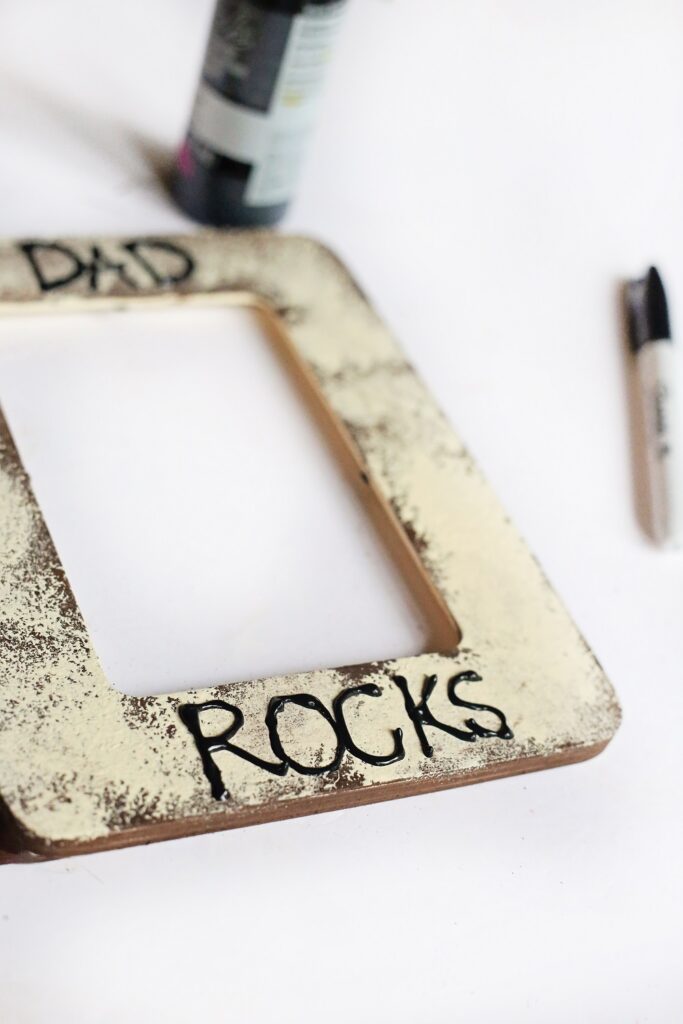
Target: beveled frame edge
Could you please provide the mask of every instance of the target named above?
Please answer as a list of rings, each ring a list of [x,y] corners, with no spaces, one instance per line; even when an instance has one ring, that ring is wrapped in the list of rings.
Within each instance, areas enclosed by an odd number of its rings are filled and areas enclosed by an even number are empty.
[[[10,473],[10,490],[23,492],[22,507],[31,522],[31,556],[22,563],[24,589],[38,568],[53,605],[41,661],[34,658],[20,684],[10,684],[11,700],[30,713],[18,717],[39,728],[35,685],[49,663],[48,647],[61,649],[59,672],[52,678],[61,702],[78,673],[88,678],[80,704],[90,707],[88,722],[115,722],[117,734],[126,729],[117,765],[101,753],[89,761],[69,746],[70,729],[82,746],[85,736],[61,705],[55,721],[39,729],[48,736],[51,757],[60,752],[62,769],[74,762],[77,785],[42,778],[48,758],[39,757],[31,770],[32,742],[0,743],[0,788],[18,853],[58,856],[287,817],[477,781],[583,759],[602,750],[618,725],[619,709],[601,670],[431,399],[346,270],[326,248],[310,240],[267,234],[209,232],[185,238],[6,243],[0,247],[0,313],[41,312],[192,301],[256,305],[285,332],[299,370],[331,410],[345,455],[372,484],[383,507],[401,526],[408,558],[425,573],[448,622],[458,618],[467,644],[454,652],[299,675],[150,698],[129,698],[107,684],[18,458]],[[317,781],[282,789],[283,779],[264,787],[248,774],[237,785],[246,796],[231,809],[208,802],[204,775],[189,737],[177,740],[177,707],[182,701],[212,700],[228,694],[246,709],[286,687],[302,686],[328,703],[334,689],[362,681],[375,686],[400,673],[419,697],[420,677],[477,669],[489,705],[505,708],[515,724],[515,738],[450,749],[438,738],[429,764],[416,743],[401,763],[379,779],[374,767],[358,766],[329,785]],[[62,284],[40,291],[35,246],[56,246],[75,254],[77,274]],[[140,754],[139,732],[159,755],[161,767],[124,775]],[[389,702],[373,728],[378,735],[390,732],[399,706]],[[2,649],[3,693],[7,699],[7,676],[18,668]],[[159,720],[176,729],[161,753]],[[178,252],[189,258],[192,273],[178,278]],[[171,261],[171,272],[150,261],[152,250]],[[60,802],[76,795],[82,804],[68,815]],[[7,545],[0,549],[0,566],[6,565]],[[36,608],[28,604],[29,618],[35,627]],[[8,614],[0,593],[0,619]],[[164,783],[176,771],[176,786]]]
[[[161,835],[156,826],[134,826],[101,838],[82,842],[66,841],[46,842],[40,837],[23,830],[0,800],[0,864],[25,864],[72,857],[218,832],[358,807],[473,785],[581,763],[591,759],[603,752],[609,743],[607,739],[593,745],[570,747],[550,757],[543,755],[530,756],[521,761],[491,764],[485,768],[453,776],[435,777],[426,788],[423,778],[394,782],[353,792],[342,791],[290,800],[280,805],[265,804],[254,810],[249,809],[227,820],[202,815],[168,822]]]

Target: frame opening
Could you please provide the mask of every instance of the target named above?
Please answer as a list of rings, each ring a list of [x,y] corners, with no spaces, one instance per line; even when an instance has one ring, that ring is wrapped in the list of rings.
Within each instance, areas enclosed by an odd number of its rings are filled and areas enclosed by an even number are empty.
[[[351,443],[287,340],[285,325],[253,296],[239,295],[242,309],[200,308],[150,312],[86,313],[50,320],[5,320],[0,331],[0,400],[109,680],[125,692],[141,695],[432,651],[456,649],[460,634],[392,514],[359,463]],[[307,546],[299,547],[286,471],[259,491],[260,475],[244,462],[258,448],[267,455],[269,424],[282,459],[292,458],[292,488],[301,490],[302,532],[310,540],[310,565],[302,564]],[[261,523],[290,516],[279,540],[293,550],[266,546],[252,586],[241,542],[235,545],[229,523],[256,521],[255,544]],[[221,415],[221,400],[241,404],[245,435],[239,438],[242,463],[223,447],[229,418]],[[153,495],[155,479],[160,493],[140,522],[143,537],[132,538],[136,484]],[[203,485],[192,455],[208,470],[207,443],[212,444],[217,475],[228,474],[233,483],[214,487],[206,471]],[[315,459],[308,473],[298,452],[281,445],[279,413],[293,414],[289,442],[305,446],[303,461]],[[281,613],[273,622],[258,595],[268,593],[268,579],[278,591]],[[164,545],[188,546],[186,561],[171,552],[176,575],[164,575]],[[249,370],[253,398],[230,377],[230,356],[237,354],[236,374]],[[135,574],[126,540],[149,558],[150,571]],[[189,471],[187,487],[173,485],[172,445],[176,444],[179,476]],[[337,533],[316,529],[335,512],[334,503],[341,503]],[[136,434],[146,404],[151,438]],[[90,422],[89,449],[79,448],[78,433]],[[162,449],[165,465],[157,465],[154,452]],[[352,564],[355,538],[362,556]],[[287,573],[294,574],[291,588],[281,584]],[[202,503],[212,505],[212,514],[202,517]],[[123,505],[120,523],[110,510]],[[188,518],[187,535],[182,535],[182,514]],[[154,564],[162,576],[155,588]],[[231,572],[229,550],[238,561]],[[260,507],[269,493],[271,509]],[[336,545],[328,565],[325,551]]]

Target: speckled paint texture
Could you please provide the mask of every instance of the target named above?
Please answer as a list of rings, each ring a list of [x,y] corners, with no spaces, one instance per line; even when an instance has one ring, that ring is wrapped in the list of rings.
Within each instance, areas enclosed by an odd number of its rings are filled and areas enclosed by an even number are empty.
[[[451,786],[584,759],[602,750],[619,724],[619,707],[601,668],[444,417],[349,274],[326,248],[308,239],[257,233],[206,233],[164,240],[77,239],[29,251],[13,241],[0,245],[0,313],[51,313],[101,307],[126,309],[138,303],[249,303],[279,323],[294,366],[317,388],[375,504],[417,568],[445,632],[455,619],[463,636],[456,650],[344,669],[331,669],[146,698],[123,695],[108,684],[4,420],[0,420],[0,746],[1,846],[17,856],[55,856],[225,828]],[[265,723],[269,700],[280,695],[308,693],[329,709],[341,691],[368,682],[380,687],[380,696],[354,695],[344,710],[355,744],[376,755],[392,750],[394,730],[401,728],[405,757],[386,766],[370,765],[346,750],[338,768],[319,774],[272,774],[226,749],[211,755],[230,797],[214,799],[195,741],[177,713],[180,706],[220,699],[240,708],[245,722],[233,742],[264,761],[276,762]],[[427,675],[438,677],[428,708],[439,721],[464,729],[468,716],[492,731],[499,723],[494,713],[457,708],[447,699],[447,680],[469,670],[482,678],[459,685],[460,697],[501,709],[514,737],[480,736],[468,743],[426,723],[424,731],[434,751],[426,756],[394,678],[403,675],[417,704]],[[315,768],[334,759],[335,729],[316,711],[289,704],[280,716],[280,737],[292,756]],[[224,710],[206,710],[200,719],[205,736],[223,733],[234,719]]]

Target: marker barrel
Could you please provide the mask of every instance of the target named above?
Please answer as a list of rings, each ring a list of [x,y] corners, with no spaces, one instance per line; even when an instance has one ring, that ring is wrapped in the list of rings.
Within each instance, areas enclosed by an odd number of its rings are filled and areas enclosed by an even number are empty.
[[[681,442],[677,412],[677,352],[670,339],[647,341],[635,354],[646,443],[652,530],[654,539],[663,546],[679,546],[683,539],[683,460],[681,456]]]

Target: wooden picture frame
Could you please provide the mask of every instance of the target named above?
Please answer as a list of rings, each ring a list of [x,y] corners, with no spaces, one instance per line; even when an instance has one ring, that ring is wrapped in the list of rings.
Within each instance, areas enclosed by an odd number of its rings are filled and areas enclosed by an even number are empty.
[[[119,693],[106,679],[4,419],[0,418],[0,846],[11,860],[53,857],[211,831],[396,797],[579,761],[600,752],[618,727],[619,707],[601,668],[441,412],[350,275],[330,251],[312,240],[266,233],[205,232],[187,237],[6,242],[0,245],[0,315],[29,314],[167,304],[241,304],[255,307],[267,321],[277,346],[427,613],[431,629],[430,651],[411,657],[142,698]]]

